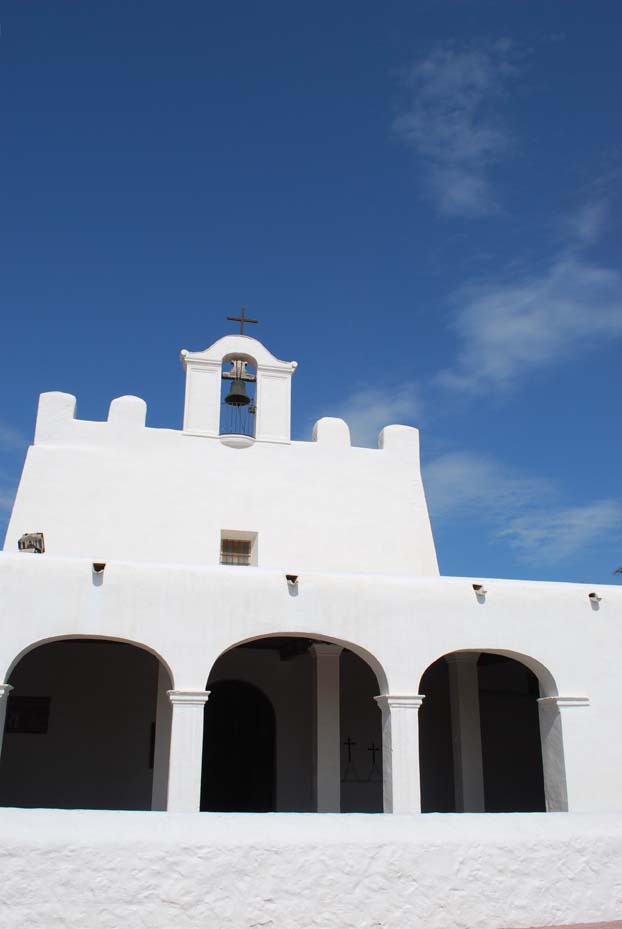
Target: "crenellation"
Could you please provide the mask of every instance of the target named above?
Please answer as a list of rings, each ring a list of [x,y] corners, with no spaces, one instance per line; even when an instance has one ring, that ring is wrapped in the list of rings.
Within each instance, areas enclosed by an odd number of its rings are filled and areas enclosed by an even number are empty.
[[[34,444],[41,444],[47,442],[54,442],[67,437],[69,430],[76,419],[77,401],[75,396],[66,392],[52,391],[42,393],[39,399],[35,429]]]
[[[362,571],[420,576],[439,574],[419,467],[417,429],[391,425],[382,430],[378,449],[353,447],[347,422],[332,416],[317,420],[310,441],[290,441],[290,389],[295,363],[279,361],[254,339],[237,335],[224,337],[202,353],[182,353],[188,376],[183,429],[147,428],[145,400],[131,395],[111,400],[107,421],[76,420],[76,400],[72,395],[54,392],[41,396],[36,436],[37,449],[27,459],[6,538],[7,550],[14,550],[21,533],[42,529],[55,555],[79,556],[85,536],[107,558],[208,565],[218,563],[221,529],[260,532],[260,567],[273,568],[286,562],[300,570]],[[224,390],[236,380],[226,366],[230,358],[255,361],[255,370],[238,369],[249,385],[256,375],[256,428],[254,436],[221,433],[218,425]],[[188,514],[192,514],[191,545]]]
[[[388,425],[383,428],[378,437],[378,448],[411,460],[419,461],[420,449],[419,430],[415,427],[400,425]]]
[[[343,419],[331,417],[323,417],[314,423],[312,434],[312,441],[326,447],[335,448],[347,448],[351,447],[351,440],[349,426]]]
[[[110,405],[107,422],[112,426],[123,431],[139,429],[145,428],[147,408],[146,402],[142,399],[131,395],[127,395],[113,399]]]
[[[145,429],[147,406],[145,401],[135,396],[125,396],[113,399],[110,404],[107,421],[77,419],[77,401],[75,396],[67,393],[54,391],[40,394],[35,430],[34,445],[52,444],[72,446],[84,444],[105,444],[117,441],[117,435]],[[173,430],[152,430],[159,432],[167,431],[170,435]]]

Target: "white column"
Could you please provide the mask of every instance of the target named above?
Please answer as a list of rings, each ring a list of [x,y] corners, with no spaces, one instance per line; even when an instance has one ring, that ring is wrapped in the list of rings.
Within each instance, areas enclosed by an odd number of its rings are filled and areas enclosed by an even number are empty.
[[[417,813],[421,811],[419,755],[419,737],[418,712],[425,695],[416,694],[412,695],[401,694],[399,695],[382,695],[374,698],[380,707],[382,714],[382,740],[384,813]]]
[[[10,684],[0,684],[0,756],[1,756],[5,723],[7,703],[8,703],[8,696],[13,688]]]
[[[480,653],[474,652],[450,654],[446,659],[449,667],[449,676],[455,803],[457,812],[485,812],[485,804],[479,699],[479,687],[477,661]]]
[[[341,812],[341,756],[340,733],[340,661],[342,647],[327,643],[314,643],[310,649],[315,659],[315,766],[316,808],[318,812]]]
[[[168,781],[167,810],[177,812],[199,812],[200,805],[203,738],[204,708],[209,696],[209,691],[171,690],[168,694],[172,707],[172,718]]]
[[[538,699],[546,811],[580,811],[592,809],[593,800],[589,772],[585,771],[585,765],[592,766],[592,760],[586,753],[586,736],[585,727],[589,725],[590,716],[581,709],[589,706],[589,698],[582,696],[553,696]]]
[[[170,675],[161,663],[158,672],[156,707],[155,736],[152,788],[152,810],[166,810],[167,804],[168,774],[171,738],[172,706],[167,692],[171,685]]]

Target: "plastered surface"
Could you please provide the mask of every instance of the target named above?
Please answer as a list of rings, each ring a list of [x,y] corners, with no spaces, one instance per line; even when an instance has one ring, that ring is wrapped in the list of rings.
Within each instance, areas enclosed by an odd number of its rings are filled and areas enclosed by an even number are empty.
[[[257,533],[258,566],[297,572],[304,570],[349,571],[419,576],[438,575],[438,567],[420,471],[418,429],[391,424],[382,431],[377,449],[351,447],[348,426],[340,420],[319,420],[314,430],[314,442],[284,442],[258,441],[250,448],[230,448],[212,435],[145,427],[146,404],[134,396],[114,399],[106,423],[75,419],[76,397],[54,391],[40,397],[34,445],[29,449],[6,537],[5,550],[17,552],[17,541],[24,532],[43,531],[47,554],[76,557],[88,551],[98,561],[123,558],[135,561],[215,565],[219,564],[221,532]]]
[[[244,641],[269,635],[301,635],[345,646],[363,658],[376,673],[379,694],[417,694],[424,671],[441,656],[456,651],[494,651],[522,661],[537,674],[541,697],[561,697],[561,727],[543,727],[550,782],[567,780],[568,808],[573,812],[620,810],[619,772],[622,767],[622,742],[614,737],[620,714],[619,657],[622,646],[622,587],[599,587],[602,600],[594,610],[588,597],[590,586],[484,579],[488,592],[485,603],[477,602],[470,579],[373,577],[362,575],[300,573],[295,597],[290,591],[283,571],[224,566],[202,567],[174,564],[108,562],[102,578],[93,576],[91,560],[4,552],[0,554],[3,630],[0,642],[0,681],[7,681],[20,658],[37,644],[57,638],[107,638],[138,644],[155,654],[165,666],[175,689],[202,691],[218,656]],[[407,784],[419,767],[416,739],[397,750],[407,753],[402,781]],[[407,731],[417,727],[415,715]],[[549,787],[551,797],[560,792]]]
[[[536,814],[394,816],[274,814],[178,814],[65,811],[2,810],[0,816],[3,840],[0,849],[0,924],[6,929],[227,929],[447,929],[496,929],[613,921],[622,914],[622,815]]]

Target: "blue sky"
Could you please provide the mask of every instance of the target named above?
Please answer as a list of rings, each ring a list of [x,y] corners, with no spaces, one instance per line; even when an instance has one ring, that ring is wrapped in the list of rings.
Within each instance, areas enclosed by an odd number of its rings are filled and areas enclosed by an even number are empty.
[[[0,226],[2,333],[0,435],[0,521],[5,524],[34,422],[37,394],[54,388],[77,394],[79,417],[104,419],[110,399],[131,392],[148,400],[148,425],[180,427],[184,391],[179,349],[200,350],[229,330],[226,316],[245,304],[260,321],[255,333],[276,355],[300,362],[294,381],[294,436],[309,439],[313,421],[323,415],[344,415],[358,444],[373,444],[381,426],[398,421],[421,428],[424,473],[442,573],[616,583],[612,570],[622,562],[622,517],[620,413],[622,306],[620,186],[622,178],[620,3],[601,0],[542,3],[452,0],[286,3],[109,0],[104,4],[7,1],[0,24],[2,215]]]

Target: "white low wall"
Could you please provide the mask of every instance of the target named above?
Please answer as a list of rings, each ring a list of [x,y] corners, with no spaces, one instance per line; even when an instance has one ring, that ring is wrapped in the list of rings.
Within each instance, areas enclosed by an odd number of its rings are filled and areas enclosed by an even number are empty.
[[[299,929],[494,929],[613,920],[622,916],[622,815],[568,814],[433,815],[416,816],[281,814],[184,814],[6,809],[0,812],[0,925],[5,929],[183,929]]]

